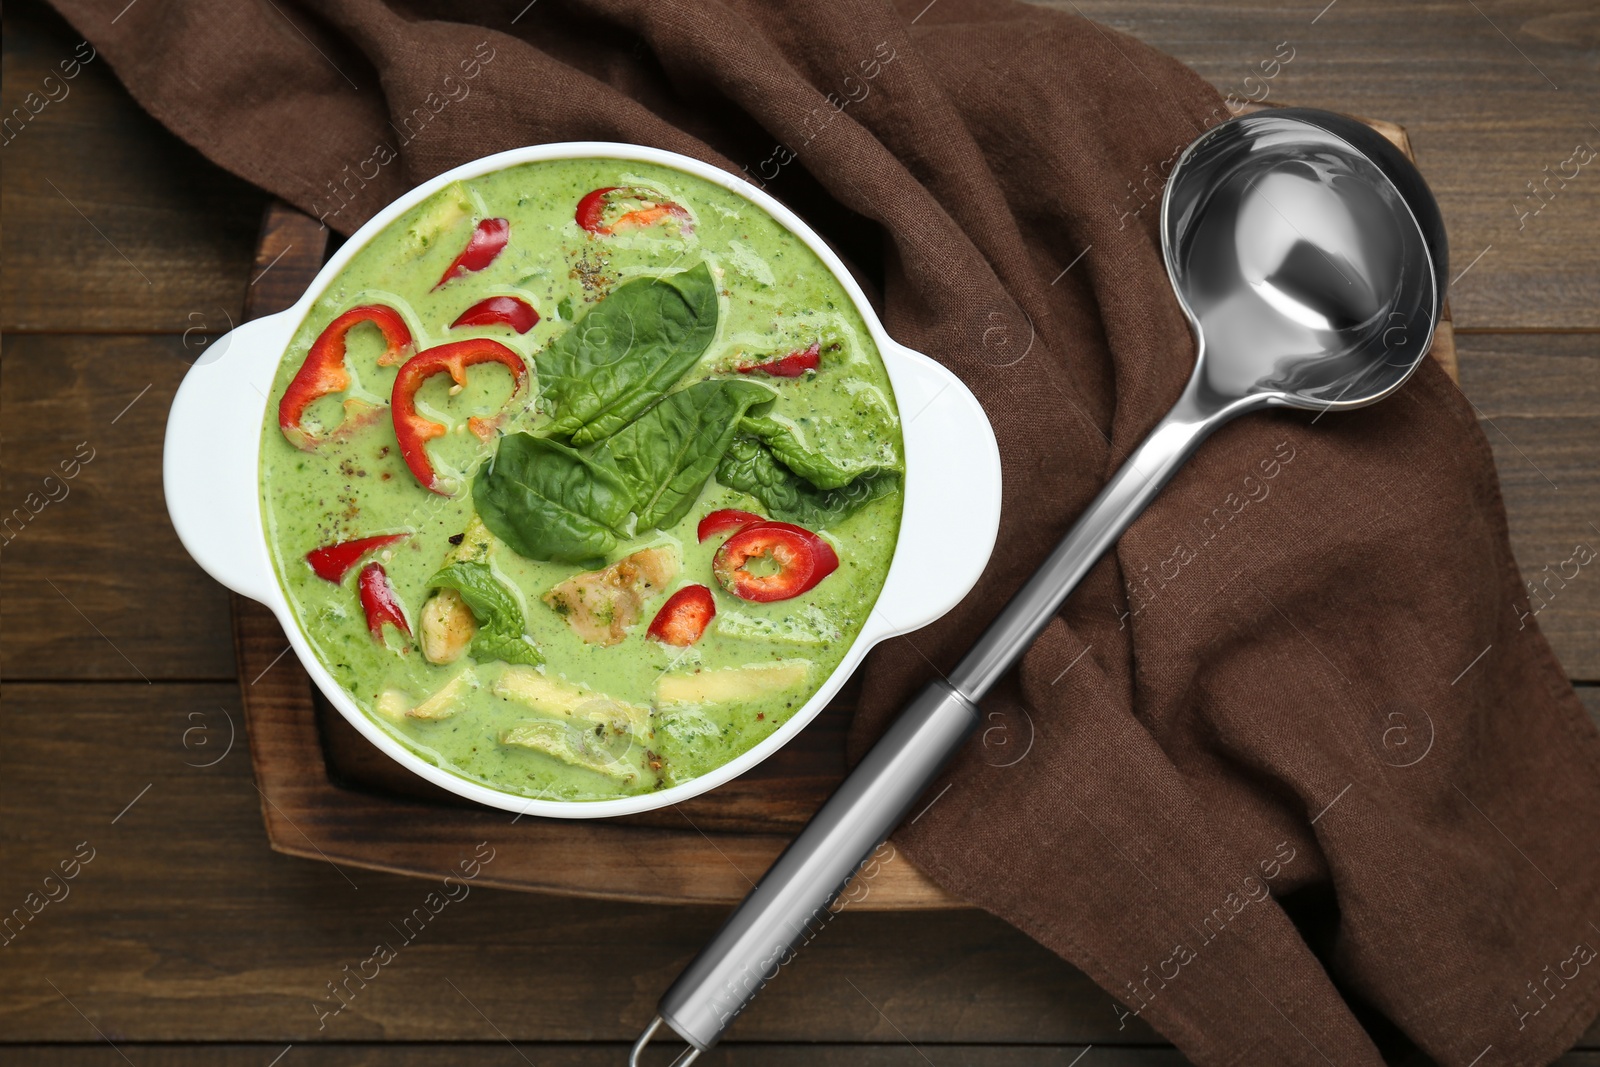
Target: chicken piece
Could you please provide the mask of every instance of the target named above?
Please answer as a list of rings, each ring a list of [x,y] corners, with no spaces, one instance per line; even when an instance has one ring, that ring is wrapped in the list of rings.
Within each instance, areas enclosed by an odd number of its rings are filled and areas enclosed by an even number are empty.
[[[601,570],[577,574],[552,588],[542,599],[565,620],[586,643],[610,646],[623,641],[627,631],[640,617],[643,604],[664,590],[680,570],[679,556],[674,546],[657,546],[638,551]]]
[[[476,619],[456,589],[444,588],[439,590],[424,604],[419,621],[420,644],[424,657],[431,663],[443,665],[455,662],[468,649],[477,629]],[[452,539],[452,547],[445,556],[444,564],[489,559],[493,536],[475,514],[463,532]]]
[[[419,638],[424,657],[431,663],[438,665],[453,663],[465,653],[477,631],[476,619],[458,591],[452,588],[441,588],[424,604],[419,621]]]

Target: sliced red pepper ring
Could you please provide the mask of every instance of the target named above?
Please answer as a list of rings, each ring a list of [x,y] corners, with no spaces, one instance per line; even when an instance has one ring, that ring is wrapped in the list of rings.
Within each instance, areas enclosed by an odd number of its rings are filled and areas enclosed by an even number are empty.
[[[781,522],[764,521],[742,528],[724,543],[713,559],[713,573],[728,592],[743,599],[758,602],[768,602],[789,599],[811,590],[838,567],[838,555],[826,541],[804,528]],[[765,558],[777,570],[768,574],[754,574],[745,565],[757,558]]]
[[[840,562],[836,551],[828,541],[815,533],[801,526],[774,520],[765,520],[761,523],[743,529],[777,529],[791,532],[809,539],[816,555],[815,567],[810,578],[799,591],[803,593],[813,588],[838,568]]]
[[[666,601],[648,628],[648,636],[668,645],[686,647],[697,642],[717,612],[711,590],[707,586],[695,584],[681,588]]]
[[[281,398],[279,410],[280,427],[286,439],[297,448],[312,450],[328,436],[314,434],[301,425],[306,409],[318,399],[348,389],[351,381],[346,363],[347,337],[350,330],[362,323],[370,323],[380,331],[386,343],[385,351],[377,358],[380,365],[400,362],[411,354],[413,342],[409,327],[399,313],[387,305],[373,304],[350,308],[328,324],[313,343],[303,363]],[[364,402],[352,399],[346,402],[347,421],[362,412]]]
[[[380,535],[344,541],[314,549],[305,556],[315,575],[334,583],[341,583],[351,568],[363,557],[369,553],[396,543],[408,537],[407,533]]]
[[[689,213],[680,205],[664,199],[650,190],[636,187],[619,186],[596,188],[579,200],[575,213],[575,220],[582,229],[602,236],[633,229],[645,228],[671,217],[686,225],[690,220]],[[638,206],[624,211],[608,224],[606,217],[617,205],[629,201],[636,201]]]
[[[391,415],[402,456],[419,483],[434,492],[449,496],[451,490],[437,475],[424,447],[426,442],[445,433],[446,427],[418,413],[415,404],[416,394],[426,380],[439,373],[450,373],[457,390],[467,384],[466,368],[477,364],[498,363],[508,368],[515,376],[514,395],[523,388],[527,378],[526,366],[519,355],[501,343],[488,338],[474,338],[437,346],[418,353],[401,366],[397,373],[391,397]]]
[[[742,363],[735,368],[741,374],[759,373],[777,377],[792,378],[799,377],[807,371],[817,370],[820,365],[820,342],[813,342],[808,348],[781,356],[758,361]]]
[[[369,632],[375,641],[383,642],[383,624],[392,625],[410,637],[411,629],[395,591],[381,564],[374,562],[366,565],[360,573],[358,581],[359,598],[366,617]]]
[[[465,274],[480,271],[488,266],[500,253],[508,243],[510,228],[509,221],[503,218],[491,218],[480,221],[475,228],[469,242],[444,273],[433,288],[437,290],[455,278]]]
[[[487,298],[469,307],[451,325],[451,329],[468,326],[508,325],[520,334],[524,334],[540,321],[539,313],[526,301],[518,297],[501,295]]]
[[[720,509],[707,514],[697,526],[697,540],[702,543],[711,537],[726,532],[739,530],[756,522],[764,521],[764,517],[751,512],[737,509]]]

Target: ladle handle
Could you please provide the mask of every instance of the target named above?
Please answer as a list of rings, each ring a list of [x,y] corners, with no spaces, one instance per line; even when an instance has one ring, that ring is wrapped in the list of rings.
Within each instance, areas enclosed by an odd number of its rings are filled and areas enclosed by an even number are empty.
[[[1150,501],[1211,429],[1232,414],[1197,402],[1194,384],[1133,454],[948,678],[931,684],[900,714],[668,991],[659,1003],[658,1016],[700,1051],[708,1050],[752,998],[829,919],[831,906],[850,879],[907,813],[980,722],[976,702],[1028,647],[1082,577]],[[633,1063],[649,1039],[648,1032],[634,1049]]]
[[[1237,407],[1223,407],[1201,400],[1198,379],[1192,379],[1177,402],[1134,451],[1025,584],[999,614],[948,677],[955,689],[975,702],[983,697],[1035,640],[1087,572],[1119,538],[1213,429],[1239,412]]]
[[[935,681],[911,702],[730,916],[721,929],[662,997],[657,1012],[678,1034],[702,1051],[709,1048],[755,995],[833,916],[831,906],[856,872],[886,838],[979,722],[977,708],[942,681]]]

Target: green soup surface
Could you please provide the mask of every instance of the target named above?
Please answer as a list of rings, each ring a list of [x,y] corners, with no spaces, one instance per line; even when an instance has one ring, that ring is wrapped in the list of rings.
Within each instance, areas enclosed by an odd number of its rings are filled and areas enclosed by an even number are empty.
[[[642,794],[692,780],[740,755],[782,725],[837,668],[871,612],[895,549],[902,504],[903,448],[894,396],[875,344],[848,293],[803,241],[747,199],[688,173],[650,164],[586,158],[522,164],[449,185],[397,219],[358,250],[313,305],[280,363],[261,436],[260,496],[273,563],[297,621],[322,663],[367,715],[412,752],[460,777],[521,796],[581,802]],[[488,337],[516,354],[526,369],[522,382],[503,358],[429,374],[401,406],[394,388],[405,362],[381,359],[386,338],[364,321],[344,333],[344,380],[324,379],[286,434],[280,407],[305,362],[339,352],[323,331],[350,309],[377,305],[398,312],[413,342],[400,356],[420,360],[443,344]],[[307,553],[375,535],[403,535],[366,552],[335,581],[314,572]],[[669,596],[688,586],[716,615],[690,610],[675,645],[648,632]],[[804,528],[760,538],[733,526],[699,540],[698,523],[725,508]],[[514,321],[451,325],[489,297],[513,297],[537,313]],[[404,626],[368,623],[387,586]],[[756,545],[736,574],[716,561],[724,546]],[[421,441],[399,429],[408,410],[439,429]],[[794,596],[799,573],[821,574],[830,550],[837,566]],[[748,599],[776,582],[783,599]],[[436,491],[414,473],[418,452]]]

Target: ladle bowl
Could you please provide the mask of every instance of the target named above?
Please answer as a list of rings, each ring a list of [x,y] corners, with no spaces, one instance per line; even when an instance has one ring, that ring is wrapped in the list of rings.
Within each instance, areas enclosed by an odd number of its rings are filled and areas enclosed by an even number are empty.
[[[1210,400],[1225,403],[1248,399],[1262,403],[1321,410],[1370,404],[1401,386],[1429,350],[1445,296],[1447,239],[1436,203],[1413,167],[1385,137],[1354,119],[1311,109],[1281,109],[1255,113],[1215,127],[1192,144],[1178,161],[1164,196],[1161,223],[1164,257],[1169,277],[1199,341],[1199,380]]]

